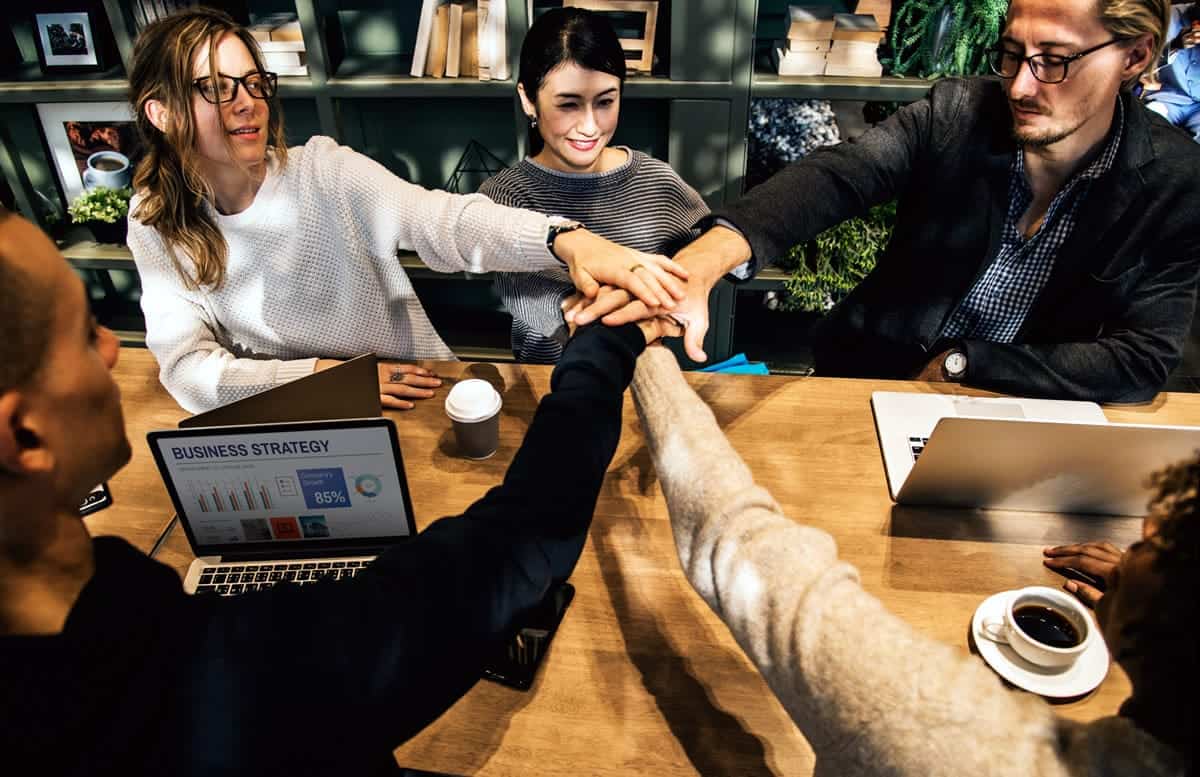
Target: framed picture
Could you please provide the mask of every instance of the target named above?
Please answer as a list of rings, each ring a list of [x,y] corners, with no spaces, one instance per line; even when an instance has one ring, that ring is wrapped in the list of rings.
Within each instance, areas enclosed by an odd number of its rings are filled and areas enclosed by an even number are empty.
[[[626,57],[626,65],[632,71],[648,74],[652,71],[658,11],[658,2],[654,0],[564,0],[563,6],[581,8],[606,15],[616,30]]]
[[[130,185],[134,169],[144,153],[130,107],[126,102],[104,102],[100,103],[66,103],[40,104],[36,105],[40,122],[63,192],[69,203],[86,190],[98,186],[117,188]]]
[[[39,63],[45,74],[98,71],[103,69],[100,45],[96,38],[93,13],[88,11],[34,14],[34,36],[38,51]]]

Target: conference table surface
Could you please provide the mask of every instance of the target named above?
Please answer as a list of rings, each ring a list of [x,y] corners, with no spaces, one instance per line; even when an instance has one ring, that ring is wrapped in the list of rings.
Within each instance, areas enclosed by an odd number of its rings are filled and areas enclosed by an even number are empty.
[[[628,393],[621,441],[605,479],[586,547],[572,579],[577,592],[531,690],[525,693],[482,680],[434,724],[395,751],[402,766],[456,775],[561,774],[747,775],[806,774],[812,771],[812,751],[722,623],[692,589],[678,566],[666,506]],[[837,541],[841,557],[859,568],[864,588],[922,633],[968,652],[971,615],[994,592],[1035,584],[1059,586],[1064,580],[1041,565],[1042,546],[1103,538],[1125,545],[1139,538],[1141,519],[899,507],[890,500],[869,402],[873,389],[982,394],[956,385],[834,379],[736,376],[692,373],[688,377],[759,482],[770,490],[793,520],[827,530]],[[415,411],[394,412],[418,528],[442,516],[458,514],[502,479],[549,384],[550,367],[454,362],[426,362],[446,381],[434,399],[418,402]],[[150,352],[126,347],[114,372],[121,391],[134,458],[110,483],[115,505],[86,519],[93,535],[116,534],[149,552],[174,512],[144,439],[149,430],[172,428],[186,415],[160,385]],[[457,458],[443,400],[452,381],[469,376],[490,380],[503,395],[500,448],[484,462]],[[1149,405],[1105,409],[1110,421],[1200,425],[1200,395],[1163,393]],[[1128,679],[1115,664],[1095,693],[1055,706],[1060,715],[1083,722],[1114,713],[1129,691]],[[183,531],[175,530],[156,556],[182,573],[193,558]]]

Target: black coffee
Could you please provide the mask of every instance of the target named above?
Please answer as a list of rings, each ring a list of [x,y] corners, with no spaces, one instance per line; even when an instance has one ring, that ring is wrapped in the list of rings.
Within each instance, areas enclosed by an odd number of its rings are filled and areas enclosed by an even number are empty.
[[[1048,606],[1031,604],[1019,607],[1014,610],[1014,618],[1018,627],[1026,634],[1042,644],[1057,648],[1068,648],[1080,645],[1081,637],[1075,626],[1066,616]]]
[[[110,157],[101,157],[92,161],[91,166],[97,170],[108,172],[113,172],[124,169],[125,165],[120,160]]]

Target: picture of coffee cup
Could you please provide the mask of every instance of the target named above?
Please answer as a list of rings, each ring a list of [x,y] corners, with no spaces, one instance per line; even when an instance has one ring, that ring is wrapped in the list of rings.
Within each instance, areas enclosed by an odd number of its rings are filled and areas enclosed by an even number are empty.
[[[83,181],[85,190],[103,186],[109,188],[117,189],[130,186],[132,178],[132,171],[129,158],[117,151],[106,150],[91,154],[86,161],[86,168],[83,174]]]
[[[460,381],[451,389],[445,401],[445,411],[452,421],[459,455],[472,459],[486,459],[497,451],[499,440],[499,423],[502,398],[488,381],[477,379]]]
[[[1053,588],[1036,586],[1022,589],[1012,594],[1002,617],[985,618],[981,632],[986,639],[1010,646],[1019,656],[1031,664],[1050,669],[1064,669],[1074,664],[1096,637],[1091,619],[1083,605],[1071,595]]]

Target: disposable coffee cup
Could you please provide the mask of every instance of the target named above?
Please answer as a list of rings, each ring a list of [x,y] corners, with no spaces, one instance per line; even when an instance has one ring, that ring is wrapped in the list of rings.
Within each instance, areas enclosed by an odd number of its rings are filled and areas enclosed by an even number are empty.
[[[458,382],[450,391],[445,401],[445,411],[452,421],[459,455],[472,459],[487,459],[497,451],[499,440],[499,423],[502,401],[499,393],[485,380],[472,379]]]
[[[984,619],[981,630],[984,637],[992,641],[1010,646],[1018,655],[1029,663],[1049,669],[1062,670],[1071,666],[1087,649],[1091,641],[1096,638],[1090,617],[1082,604],[1072,596],[1054,588],[1035,586],[1016,591],[1010,598],[1002,616]]]

